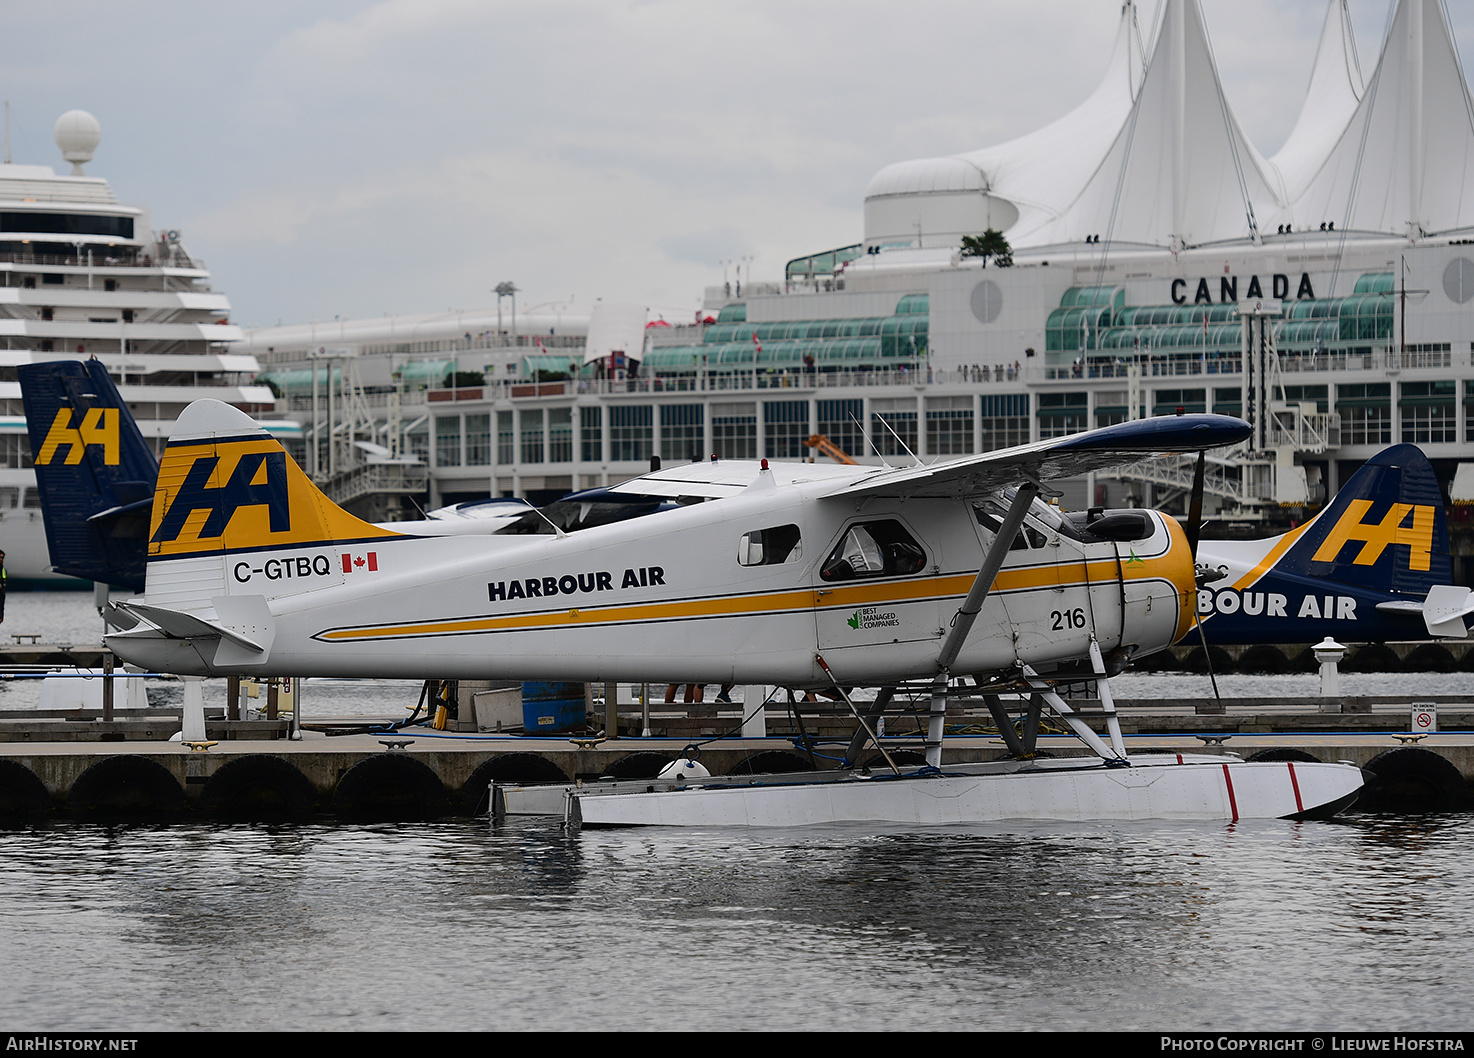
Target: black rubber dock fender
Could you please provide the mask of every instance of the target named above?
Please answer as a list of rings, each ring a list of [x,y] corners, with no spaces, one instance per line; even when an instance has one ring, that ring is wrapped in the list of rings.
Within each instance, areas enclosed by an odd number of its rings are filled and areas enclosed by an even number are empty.
[[[134,818],[154,818],[181,813],[185,807],[185,793],[180,783],[164,766],[146,757],[131,755],[120,755],[105,758],[90,766],[77,778],[68,796],[68,805],[72,812],[85,817]]]
[[[1455,765],[1441,755],[1421,747],[1405,746],[1381,752],[1365,765],[1364,770],[1368,775],[1368,783],[1356,805],[1360,811],[1442,812],[1467,810],[1470,806],[1468,785]]]
[[[925,754],[910,750],[893,750],[888,752],[891,760],[898,768],[919,767],[926,765]],[[889,765],[884,756],[876,752],[860,764],[860,769],[875,772],[889,773]]]
[[[403,752],[387,752],[365,758],[352,766],[340,779],[333,793],[334,809],[340,818],[354,822],[403,821],[419,821],[443,814],[447,806],[446,790],[438,777],[427,765]]]
[[[797,753],[783,750],[762,750],[743,759],[732,771],[734,775],[757,774],[782,774],[812,770],[812,766],[807,758]]]
[[[625,756],[606,767],[601,778],[616,779],[652,779],[657,777],[664,768],[674,760],[679,759],[676,755],[651,751],[638,751]]]
[[[228,761],[210,777],[201,794],[201,808],[212,817],[237,822],[299,820],[311,817],[317,800],[316,791],[305,775],[294,765],[281,757],[268,754],[248,754]]]
[[[1320,763],[1319,759],[1305,750],[1285,747],[1265,749],[1255,752],[1246,758],[1246,762],[1281,762]]]
[[[44,818],[50,807],[50,796],[41,780],[28,768],[16,761],[0,758],[0,825],[31,822]]]
[[[490,787],[493,782],[509,784],[567,783],[570,779],[559,766],[550,760],[535,753],[518,752],[502,754],[490,758],[477,767],[460,792],[460,807],[463,814],[478,815],[488,812]]]

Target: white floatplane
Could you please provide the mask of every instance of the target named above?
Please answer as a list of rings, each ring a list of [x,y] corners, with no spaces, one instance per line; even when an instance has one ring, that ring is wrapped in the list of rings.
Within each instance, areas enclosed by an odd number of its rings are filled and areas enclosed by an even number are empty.
[[[181,415],[164,453],[152,510],[145,595],[123,604],[140,624],[106,639],[120,657],[153,670],[200,675],[267,675],[769,684],[812,689],[878,685],[882,703],[902,680],[931,681],[925,769],[909,775],[675,790],[667,793],[580,796],[578,809],[585,823],[786,823],[852,819],[931,823],[1002,818],[1233,818],[1313,815],[1349,802],[1363,783],[1358,768],[1338,764],[1255,765],[1223,758],[1128,758],[1109,692],[1109,678],[1135,657],[1165,648],[1191,628],[1195,593],[1193,546],[1175,519],[1147,509],[1068,516],[1038,499],[1044,482],[1166,452],[1200,451],[1246,437],[1248,424],[1220,415],[1184,415],[1142,420],[947,462],[903,468],[726,461],[672,466],[617,487],[632,495],[676,497],[679,508],[570,532],[550,522],[543,532],[432,538],[361,522],[326,499],[270,435],[237,409],[206,399]],[[959,676],[1028,692],[1054,709],[1096,756],[1092,763],[1022,760],[976,769],[942,768],[942,737],[949,686]],[[1057,692],[1059,682],[1096,682],[1107,734],[1098,735]]]

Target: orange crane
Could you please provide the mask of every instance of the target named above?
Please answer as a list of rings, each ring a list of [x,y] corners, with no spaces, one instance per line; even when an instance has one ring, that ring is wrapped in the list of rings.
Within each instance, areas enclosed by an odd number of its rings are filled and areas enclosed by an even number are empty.
[[[806,445],[828,456],[840,464],[857,465],[857,461],[850,457],[847,453],[832,442],[827,436],[820,434],[813,434],[806,440]]]

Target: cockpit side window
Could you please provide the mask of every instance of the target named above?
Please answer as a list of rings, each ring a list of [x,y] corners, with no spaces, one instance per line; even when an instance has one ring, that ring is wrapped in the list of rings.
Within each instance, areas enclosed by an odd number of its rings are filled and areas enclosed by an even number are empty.
[[[1007,511],[991,500],[981,504],[974,504],[974,510],[978,523],[996,536],[1002,527],[1002,521]],[[1026,550],[1031,547],[1036,548],[1044,547],[1047,541],[1043,533],[1024,522],[1011,544],[1009,550]]]
[[[821,567],[821,578],[827,581],[914,574],[921,571],[926,565],[926,554],[920,545],[898,521],[883,520],[852,525]]]
[[[802,554],[800,529],[795,525],[791,524],[745,533],[739,542],[738,561],[741,566],[775,565],[800,561]]]

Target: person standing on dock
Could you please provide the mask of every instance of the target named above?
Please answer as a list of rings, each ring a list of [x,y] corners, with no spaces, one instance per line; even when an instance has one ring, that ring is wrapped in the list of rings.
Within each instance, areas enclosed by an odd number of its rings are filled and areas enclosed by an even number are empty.
[[[0,623],[4,623],[5,597],[6,592],[8,575],[4,567],[5,552],[0,549]]]

